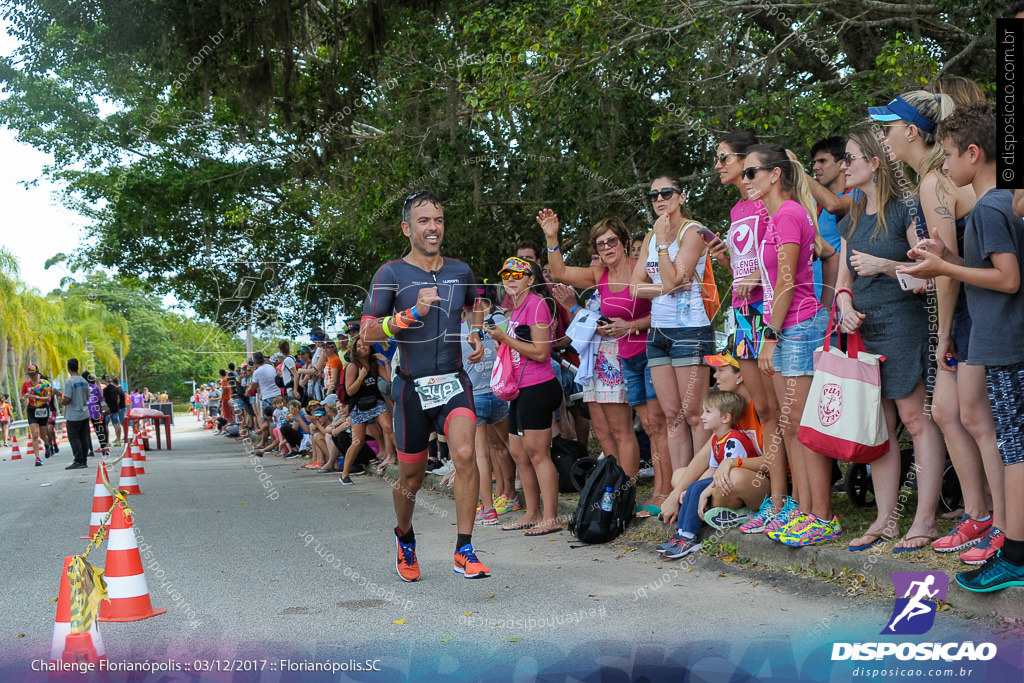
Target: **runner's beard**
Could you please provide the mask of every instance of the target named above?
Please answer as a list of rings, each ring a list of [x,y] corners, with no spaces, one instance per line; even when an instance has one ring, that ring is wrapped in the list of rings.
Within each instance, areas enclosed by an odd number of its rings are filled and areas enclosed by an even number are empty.
[[[439,254],[441,245],[443,241],[443,235],[439,235],[439,240],[435,243],[430,243],[426,241],[426,235],[422,235],[413,240],[413,247],[418,251],[427,256],[435,256]]]

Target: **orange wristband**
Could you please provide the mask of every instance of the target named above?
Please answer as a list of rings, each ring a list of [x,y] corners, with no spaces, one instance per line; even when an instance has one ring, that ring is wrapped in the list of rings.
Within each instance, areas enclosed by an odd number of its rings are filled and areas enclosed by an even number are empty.
[[[743,459],[741,458],[737,458],[735,467],[738,468],[742,469],[743,467]]]

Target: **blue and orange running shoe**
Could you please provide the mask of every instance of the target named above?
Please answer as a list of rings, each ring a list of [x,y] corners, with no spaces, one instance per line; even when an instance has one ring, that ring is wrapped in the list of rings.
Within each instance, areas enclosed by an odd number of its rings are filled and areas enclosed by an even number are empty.
[[[479,561],[475,555],[472,545],[466,544],[457,551],[454,556],[454,564],[453,571],[466,577],[471,579],[478,578],[485,578],[491,576],[488,568]]]
[[[396,528],[396,544],[397,550],[396,569],[401,579],[407,582],[413,582],[420,579],[420,569],[416,558],[415,547],[415,540],[411,543],[407,544],[402,542],[398,535],[398,531]]]

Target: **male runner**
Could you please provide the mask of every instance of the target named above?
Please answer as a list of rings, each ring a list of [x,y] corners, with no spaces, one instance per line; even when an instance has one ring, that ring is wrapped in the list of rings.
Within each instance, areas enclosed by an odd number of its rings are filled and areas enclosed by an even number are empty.
[[[428,441],[431,431],[446,435],[456,471],[455,491],[458,534],[453,571],[468,578],[485,578],[490,572],[476,557],[471,542],[478,491],[479,475],[474,456],[475,416],[471,387],[461,361],[461,309],[473,308],[471,331],[466,341],[474,348],[468,361],[478,363],[485,353],[481,340],[483,308],[475,305],[477,297],[474,276],[466,263],[441,256],[440,249],[444,233],[444,215],[440,200],[428,191],[418,191],[407,198],[403,207],[402,232],[410,241],[411,252],[401,259],[387,262],[376,271],[363,311],[361,335],[367,343],[395,338],[399,346],[403,364],[393,383],[394,429],[399,461],[399,477],[392,490],[397,520],[395,531],[398,555],[395,567],[403,581],[415,581],[420,578],[412,521],[416,494],[422,485],[426,467]]]

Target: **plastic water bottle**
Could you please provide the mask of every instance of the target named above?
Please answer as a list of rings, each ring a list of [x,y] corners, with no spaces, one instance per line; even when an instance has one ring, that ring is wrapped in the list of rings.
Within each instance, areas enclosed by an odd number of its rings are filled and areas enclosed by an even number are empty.
[[[690,315],[690,290],[685,290],[676,294],[676,315],[677,323],[684,327],[688,324]]]
[[[613,487],[607,486],[601,500],[600,506],[603,511],[607,512],[611,512],[613,507]]]

